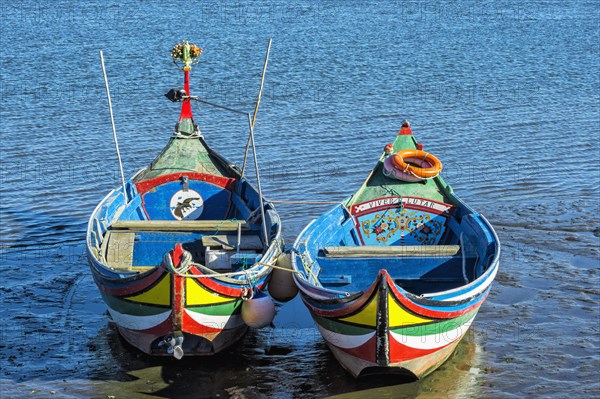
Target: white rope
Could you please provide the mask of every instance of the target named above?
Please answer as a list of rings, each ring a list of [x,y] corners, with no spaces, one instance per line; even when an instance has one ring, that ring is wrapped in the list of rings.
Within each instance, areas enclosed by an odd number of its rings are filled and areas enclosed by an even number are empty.
[[[173,263],[170,252],[166,252],[163,256],[163,262],[161,265],[166,270],[182,277],[191,278],[203,278],[230,277],[245,276],[248,282],[260,274],[265,266],[270,267],[274,267],[257,261],[253,266],[258,265],[263,266],[263,268],[253,268],[235,272],[217,273],[205,266],[197,263],[192,262],[192,255],[187,251],[183,251],[183,258],[180,263],[179,267],[176,268]],[[188,274],[192,267],[195,267],[201,270],[211,272],[208,274]]]
[[[190,134],[181,134],[181,133],[177,131],[173,133],[173,137],[177,138],[186,139],[192,139],[203,138],[203,136],[200,131],[196,131]]]
[[[227,277],[235,277],[243,275],[247,277],[250,273],[254,275],[251,278],[258,276],[262,270],[261,269],[257,270],[250,269],[242,271],[236,272],[219,273],[215,272],[208,268],[203,265],[191,262],[184,266],[182,260],[182,265],[177,268],[174,267],[171,259],[169,253],[165,253],[163,260],[163,265],[166,265],[165,269],[170,272],[172,272],[182,277],[191,278],[204,278]],[[200,269],[204,271],[210,271],[210,274],[187,274],[192,266]]]
[[[439,175],[439,174],[435,176],[429,177],[422,177],[417,175],[411,170],[409,170],[409,173],[416,178],[423,180],[429,180],[433,179]]]

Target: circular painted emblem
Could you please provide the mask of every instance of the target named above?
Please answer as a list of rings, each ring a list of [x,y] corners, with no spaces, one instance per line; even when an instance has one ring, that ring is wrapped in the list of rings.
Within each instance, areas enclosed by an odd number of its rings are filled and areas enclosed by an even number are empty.
[[[178,220],[195,220],[199,218],[203,211],[203,200],[199,193],[193,190],[188,190],[186,191],[180,190],[173,195],[170,201],[170,210],[173,216]]]

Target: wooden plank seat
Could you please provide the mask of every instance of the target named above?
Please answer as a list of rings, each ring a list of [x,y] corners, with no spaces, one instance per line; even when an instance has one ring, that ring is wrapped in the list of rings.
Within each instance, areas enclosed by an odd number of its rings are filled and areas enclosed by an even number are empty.
[[[112,232],[108,238],[108,244],[106,252],[106,259],[110,266],[117,269],[130,268],[132,264],[133,248],[135,235],[127,232]]]
[[[218,220],[196,220],[190,221],[186,220],[182,221],[174,220],[121,220],[113,223],[110,227],[113,230],[146,231],[166,231],[170,232],[177,231],[237,231],[240,224],[243,230],[250,230],[249,225],[244,221]]]
[[[112,231],[108,230],[103,241],[101,250],[105,257],[107,265],[116,270],[131,270],[133,257],[133,250],[135,237],[135,233],[127,231]]]
[[[127,230],[108,230],[102,243],[101,252],[103,254],[105,263],[114,270],[121,271],[129,271],[144,272],[156,268],[158,264],[153,266],[151,265],[133,265],[134,255],[133,257],[135,242],[136,232]]]
[[[237,247],[237,235],[215,235],[211,236],[202,236],[202,245],[205,247],[209,247],[212,249],[235,250]],[[258,236],[254,235],[241,235],[240,250],[262,250],[263,246],[262,242]]]
[[[365,246],[331,246],[323,248],[323,256],[330,258],[366,258],[389,257],[445,257],[457,255],[460,251],[460,245],[428,245],[406,246],[384,246],[369,245]]]

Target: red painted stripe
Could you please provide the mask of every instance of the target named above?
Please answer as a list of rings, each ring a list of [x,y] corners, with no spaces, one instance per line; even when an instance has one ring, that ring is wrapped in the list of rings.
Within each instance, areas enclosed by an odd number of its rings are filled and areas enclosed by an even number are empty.
[[[134,330],[126,329],[134,333],[141,333],[153,335],[157,338],[161,338],[168,334],[173,333],[172,324],[172,314],[166,320],[155,326],[145,330]]]
[[[376,356],[376,336],[374,336],[366,342],[364,344],[354,348],[343,348],[339,347],[332,343],[328,341],[329,344],[344,352],[349,354],[362,360],[374,363],[377,363]]]
[[[302,296],[303,301],[309,310],[314,313],[321,316],[339,318],[346,317],[360,310],[371,298],[374,292],[378,287],[381,275],[385,273],[385,279],[395,300],[407,310],[417,315],[437,319],[450,319],[460,316],[480,307],[485,300],[487,295],[481,298],[478,302],[471,306],[461,310],[455,311],[434,310],[423,307],[417,304],[406,297],[400,292],[386,270],[381,270],[376,280],[364,294],[353,302],[340,308],[334,309],[325,309],[319,308],[313,305]],[[440,308],[444,307],[444,303],[440,301]],[[318,304],[321,301],[310,298]]]
[[[201,278],[193,280],[197,283],[207,288],[212,291],[222,295],[231,297],[236,298],[240,298],[242,295],[242,288],[237,288],[232,287],[220,284],[215,280],[211,278]],[[193,266],[190,270],[192,274],[205,275],[201,270]],[[262,290],[266,286],[266,281],[263,281],[261,284],[256,286],[258,288]],[[244,285],[240,280],[240,287]]]
[[[172,309],[173,329],[176,331],[182,331],[183,322],[185,298],[185,278],[175,274],[171,274],[172,292]]]
[[[359,222],[357,217],[354,218],[355,224],[355,228],[361,243],[363,246],[366,245],[361,231],[361,225]]]
[[[226,189],[230,191],[234,189],[236,180],[235,178],[231,178],[196,172],[179,172],[160,176],[151,179],[135,183],[138,193],[141,195],[155,187],[170,182],[180,180],[183,176],[187,176],[191,180],[203,181]]]
[[[391,333],[388,334],[389,342],[389,349],[390,363],[395,363],[403,361],[410,360],[431,354],[432,353],[439,351],[448,346],[456,342],[456,341],[451,342],[443,346],[438,348],[428,349],[420,349],[414,348],[404,345],[399,342],[395,340]]]
[[[412,135],[412,131],[410,127],[401,127],[401,128],[398,133],[398,135]]]
[[[192,111],[191,102],[190,98],[183,101],[179,121],[185,118],[193,118]],[[190,89],[189,70],[184,69],[184,89],[187,95],[190,96]]]
[[[181,331],[193,334],[195,335],[212,334],[222,331],[222,328],[212,327],[208,326],[198,323],[190,316],[185,312],[183,313]]]
[[[142,274],[138,275],[140,277],[139,281],[133,283],[122,287],[111,287],[103,284],[103,278],[95,278],[97,284],[100,290],[105,293],[112,296],[129,296],[144,290],[151,286],[161,278],[166,273],[163,268],[158,268],[150,274],[146,276]]]
[[[205,278],[200,279],[193,279],[194,283],[195,283],[208,290],[222,295],[232,297],[232,299],[236,299],[241,297],[242,291],[243,290],[230,287],[224,286],[215,282],[214,280]],[[203,274],[201,273],[194,273],[197,274]]]
[[[402,204],[405,209],[413,210],[417,210],[437,215],[449,216],[453,209],[454,208],[451,208],[447,211],[441,211],[434,209],[422,206],[411,204]]]
[[[174,328],[174,324],[173,315],[169,316],[166,320],[148,329],[142,330],[133,330],[122,327],[133,335],[143,336],[144,335],[148,335],[155,336],[150,340],[152,341],[156,339],[162,338],[167,335],[172,334],[176,331],[180,331],[197,335],[202,336],[206,334],[214,334],[223,330],[204,326],[197,323],[189,316],[186,313],[182,319],[183,323],[182,328]]]
[[[380,273],[385,273],[388,286],[389,286],[395,300],[401,305],[418,315],[424,316],[432,318],[449,319],[460,316],[480,307],[487,297],[487,295],[483,296],[478,302],[471,306],[457,311],[432,310],[421,306],[409,299],[400,292],[386,270],[381,270]],[[444,301],[439,301],[441,309],[444,305]],[[448,306],[452,306],[449,303]]]
[[[356,313],[369,303],[372,298],[376,293],[379,285],[380,279],[378,278],[363,295],[346,305],[336,309],[323,309],[314,306],[310,303],[302,296],[303,301],[310,311],[320,316],[339,318],[350,316],[355,313]],[[311,299],[319,303],[319,300]]]

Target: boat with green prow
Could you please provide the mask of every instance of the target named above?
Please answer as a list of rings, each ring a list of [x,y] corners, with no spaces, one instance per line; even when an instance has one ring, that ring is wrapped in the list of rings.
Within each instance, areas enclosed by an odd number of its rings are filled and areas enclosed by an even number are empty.
[[[264,293],[273,266],[282,250],[281,223],[274,206],[262,197],[260,187],[256,190],[244,175],[245,160],[242,170],[228,161],[208,145],[192,114],[192,100],[197,100],[190,92],[190,71],[203,50],[184,41],[176,45],[171,52],[173,59],[181,63],[184,74],[184,87],[170,90],[166,97],[175,102],[181,102],[181,113],[174,131],[162,152],[146,167],[127,180],[123,177],[122,186],[111,191],[98,205],[90,217],[87,230],[87,253],[93,277],[108,308],[108,312],[122,337],[132,345],[147,354],[180,358],[184,356],[211,355],[222,351],[239,341],[249,327],[258,328],[270,325],[275,311],[271,298]],[[253,129],[257,105],[250,126],[249,142],[254,148]],[[258,167],[255,150],[254,157],[257,177]]]
[[[473,322],[489,291],[498,270],[500,250],[499,240],[490,223],[458,197],[440,175],[443,165],[439,159],[424,150],[414,137],[409,123],[405,121],[393,143],[387,145],[371,173],[357,192],[310,223],[297,238],[292,248],[292,266],[295,271],[294,278],[302,297],[326,343],[342,366],[355,377],[381,373],[396,373],[413,379],[425,377],[448,359]]]

